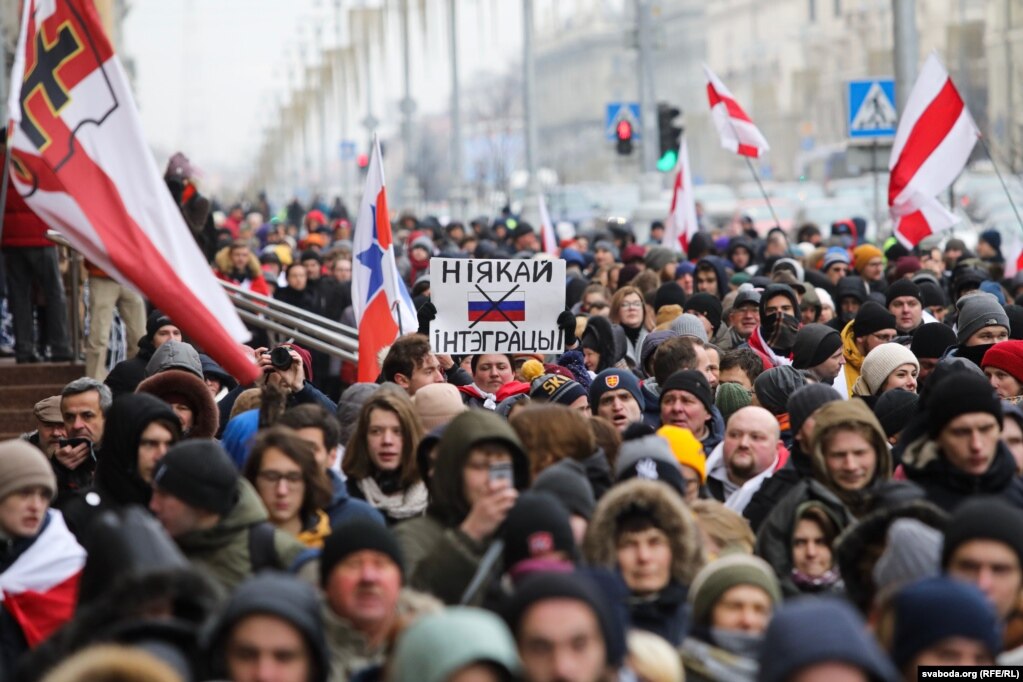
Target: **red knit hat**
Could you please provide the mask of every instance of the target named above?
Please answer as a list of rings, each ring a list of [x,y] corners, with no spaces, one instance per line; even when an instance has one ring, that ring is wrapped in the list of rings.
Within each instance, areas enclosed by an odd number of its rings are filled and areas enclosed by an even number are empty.
[[[990,366],[1000,369],[1008,373],[1018,381],[1023,382],[1023,340],[1009,340],[997,343],[987,350],[983,357],[981,364],[982,368]]]

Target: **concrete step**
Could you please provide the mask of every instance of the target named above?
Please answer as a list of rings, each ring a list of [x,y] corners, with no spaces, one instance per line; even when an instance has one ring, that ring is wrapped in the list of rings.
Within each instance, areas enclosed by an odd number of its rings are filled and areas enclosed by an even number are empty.
[[[0,386],[31,385],[54,385],[58,384],[62,387],[69,382],[80,377],[84,376],[84,366],[80,364],[60,363],[16,364],[12,361],[0,362]]]

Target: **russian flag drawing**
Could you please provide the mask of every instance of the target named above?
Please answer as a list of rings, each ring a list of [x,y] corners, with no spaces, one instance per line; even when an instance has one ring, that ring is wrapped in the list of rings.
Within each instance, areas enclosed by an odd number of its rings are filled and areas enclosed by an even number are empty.
[[[468,302],[467,313],[469,322],[525,322],[525,292],[519,291],[510,293],[506,291],[476,291],[468,293]]]

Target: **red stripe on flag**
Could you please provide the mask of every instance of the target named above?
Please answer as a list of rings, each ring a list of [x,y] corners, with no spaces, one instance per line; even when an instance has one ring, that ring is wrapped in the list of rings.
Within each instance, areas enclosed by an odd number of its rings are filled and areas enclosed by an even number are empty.
[[[385,188],[381,187],[376,198],[376,222],[377,238],[382,250],[386,251],[391,245],[393,240],[389,218]]]
[[[739,143],[737,150],[737,154],[754,158],[759,158],[760,150],[759,148],[753,145]]]
[[[363,313],[358,332],[359,347],[358,374],[359,382],[375,383],[380,373],[380,369],[377,354],[381,349],[393,343],[397,336],[399,330],[388,306],[387,297],[382,289],[370,302]]]
[[[718,103],[723,103],[730,118],[752,123],[750,118],[734,98],[722,95],[718,93],[712,84],[708,82],[708,96],[711,108],[715,107]]]
[[[3,597],[3,605],[19,625],[30,648],[34,648],[49,637],[73,617],[77,600],[81,572],[79,571],[60,583],[52,586],[44,592],[29,590],[15,594],[5,593]]]
[[[149,237],[126,209],[117,186],[75,140],[74,152],[56,176],[66,193],[73,198],[103,243],[114,266],[192,339],[241,383],[249,383],[259,377],[259,370],[243,350],[203,303],[197,293],[190,290],[155,247]],[[53,157],[60,155],[60,145],[50,145],[44,155],[45,161],[53,163]],[[65,126],[64,134],[70,135]]]
[[[893,205],[895,200],[924,163],[947,136],[962,113],[964,104],[951,79],[947,79],[939,94],[932,100],[914,125],[896,164],[891,173],[889,188],[889,206]]]
[[[500,311],[492,310],[487,312],[481,311],[470,311],[468,314],[468,321],[473,322],[479,321],[482,322],[521,322],[525,321],[525,311],[506,311],[502,314]]]
[[[930,226],[922,212],[918,210],[900,219],[896,230],[901,237],[901,241],[910,246],[915,246],[921,241],[932,233]]]

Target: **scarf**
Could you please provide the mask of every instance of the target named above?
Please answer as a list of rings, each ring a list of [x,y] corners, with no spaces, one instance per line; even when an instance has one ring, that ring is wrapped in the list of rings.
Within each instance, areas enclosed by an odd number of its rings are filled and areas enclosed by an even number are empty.
[[[760,329],[762,337],[770,348],[780,354],[790,354],[795,342],[795,338],[800,326],[800,321],[793,316],[778,313],[773,313],[763,317]]]
[[[358,481],[357,485],[370,505],[379,510],[389,518],[401,520],[422,515],[427,506],[428,496],[426,485],[421,481],[415,483],[404,490],[390,495],[384,493],[372,477],[367,477]]]
[[[773,350],[764,339],[761,333],[761,327],[758,327],[750,337],[748,341],[748,345],[767,359],[773,367],[792,364],[791,355],[780,355]],[[765,369],[770,369],[765,364]]]

